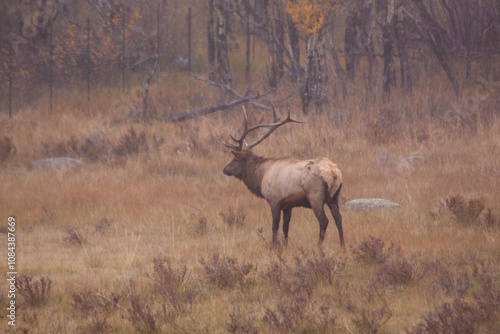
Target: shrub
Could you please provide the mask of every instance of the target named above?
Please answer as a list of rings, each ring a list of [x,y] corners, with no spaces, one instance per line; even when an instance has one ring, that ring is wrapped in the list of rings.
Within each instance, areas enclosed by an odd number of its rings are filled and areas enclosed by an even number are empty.
[[[238,333],[255,334],[259,333],[258,329],[252,324],[252,319],[246,316],[246,314],[236,307],[233,307],[233,311],[230,315],[230,322],[226,324],[226,330],[230,333]]]
[[[464,199],[461,195],[456,195],[445,199],[445,204],[447,209],[454,217],[458,222],[467,225],[471,225],[477,223],[479,217],[485,208],[485,203],[484,199],[480,198],[472,199],[468,200]]]
[[[385,284],[392,285],[403,285],[420,280],[423,276],[425,272],[418,258],[414,255],[408,258],[400,255],[394,257],[389,261],[381,266],[377,272],[377,279]]]
[[[179,269],[173,268],[170,259],[158,258],[154,258],[153,263],[153,274],[150,276],[154,283],[154,289],[163,299],[169,307],[166,316],[172,318],[184,310],[186,305],[192,306],[197,295],[198,294],[196,290],[188,281],[187,269],[186,266]]]
[[[192,225],[191,230],[192,234],[197,235],[205,235],[208,229],[207,218],[203,216],[201,217],[199,217],[197,221]]]
[[[401,127],[403,123],[400,111],[393,109],[385,108],[381,110],[380,114],[376,120],[369,123],[365,131],[365,137],[370,143],[375,144],[382,144],[395,141],[401,138],[404,131]]]
[[[143,131],[138,135],[133,127],[130,127],[127,133],[123,135],[113,147],[112,153],[119,157],[132,155],[136,155],[142,152],[149,152],[149,147],[146,138],[146,133]]]
[[[246,276],[255,268],[253,263],[244,261],[240,264],[237,259],[229,257],[220,258],[219,253],[214,253],[209,261],[202,259],[200,261],[205,272],[205,277],[210,283],[223,288],[231,288],[237,285],[242,289],[244,286]]]
[[[95,227],[95,231],[97,234],[106,235],[111,225],[112,224],[110,219],[106,218],[102,218],[94,227]]]
[[[465,334],[476,333],[479,327],[481,318],[480,315],[480,311],[473,305],[460,298],[456,298],[453,304],[445,303],[436,311],[432,312],[425,316],[423,320],[415,329],[413,333],[417,334],[426,333],[446,333]]]
[[[66,231],[66,235],[63,240],[67,243],[74,246],[77,246],[81,247],[86,241],[86,237],[84,233],[83,232],[79,232],[74,228],[68,228]]]
[[[112,330],[111,326],[107,322],[107,318],[117,310],[119,301],[123,296],[112,293],[110,296],[102,296],[93,291],[85,291],[87,292],[73,293],[73,308],[76,313],[88,322],[87,332],[92,333],[104,333]]]
[[[322,333],[335,332],[336,316],[330,305],[324,304],[318,307],[310,300],[301,296],[288,295],[283,297],[277,301],[275,309],[267,308],[261,322],[269,329],[271,333],[288,333],[292,332],[315,333]]]
[[[385,303],[379,308],[372,309],[364,307],[358,310],[352,319],[353,324],[355,325],[359,333],[376,334],[383,325],[389,321],[392,316],[392,312]]]
[[[136,331],[143,333],[155,333],[159,332],[159,327],[157,321],[160,315],[158,312],[153,312],[150,307],[148,302],[144,301],[142,298],[135,294],[130,295],[130,305],[128,309],[129,319]]]
[[[37,277],[30,275],[22,275],[17,277],[15,285],[18,293],[23,296],[27,303],[33,306],[40,306],[45,304],[48,300],[50,296],[52,281],[49,277]]]
[[[381,239],[374,237],[370,235],[370,236],[361,241],[357,248],[354,249],[353,252],[357,257],[359,259],[365,262],[370,263],[384,263],[390,258],[396,255],[401,255],[401,250],[399,246],[397,247],[392,244],[388,249],[384,249],[385,243]]]
[[[110,141],[103,137],[101,133],[96,133],[83,138],[79,138],[74,135],[65,141],[61,141],[51,144],[44,142],[42,144],[46,155],[51,157],[58,156],[67,156],[75,158],[84,158],[93,162],[99,161],[103,162],[107,162],[111,160],[111,153],[112,145]]]
[[[295,256],[296,265],[295,267],[289,266],[283,256],[283,248],[278,248],[277,253],[278,261],[273,261],[264,273],[262,277],[272,285],[277,287],[283,294],[297,297],[301,296],[308,300],[312,295],[319,282],[318,282],[316,274],[310,266],[314,266],[306,260],[307,256],[303,250],[302,256]],[[328,275],[330,274],[328,268],[322,273]]]
[[[488,230],[499,230],[500,228],[500,218],[493,214],[491,209],[488,208],[485,213],[481,222],[481,225]]]
[[[45,155],[50,156],[67,156],[75,158],[84,158],[92,162],[102,162],[106,163],[115,162],[124,162],[128,156],[136,155],[142,153],[149,153],[148,137],[145,131],[139,133],[131,126],[127,132],[120,137],[115,142],[103,136],[100,132],[81,138],[73,135],[68,140],[64,140],[53,143],[42,142]],[[155,152],[160,156],[160,148],[165,142],[164,138],[153,135],[149,140],[152,144]],[[1,140],[0,142],[0,159],[1,157]]]
[[[16,149],[11,138],[10,140],[10,138],[6,136],[5,137],[0,139],[0,162],[5,161],[16,153]]]
[[[270,265],[265,272],[262,273],[262,277],[270,284],[279,288],[281,288],[284,280],[285,280],[285,276],[289,270],[286,260],[283,256],[283,248],[278,248],[276,252],[277,257],[277,261],[272,261]],[[260,236],[262,231],[262,229],[259,229]]]
[[[450,295],[454,295],[463,296],[471,286],[470,278],[466,271],[455,273],[451,270],[449,265],[444,264],[438,259],[436,260],[425,264],[427,271],[432,275],[429,275],[445,294]]]
[[[276,309],[274,310],[267,308],[262,321],[265,325],[271,329],[271,332],[278,332],[287,333],[292,331],[292,329],[305,323],[307,302],[305,298],[301,297],[293,297],[289,299],[281,298],[276,304]]]
[[[336,272],[345,266],[345,263],[336,259],[332,256],[327,256],[321,247],[318,252],[313,251],[308,253],[302,249],[299,255],[295,256],[295,266],[294,275],[300,280],[306,280],[310,279],[319,280],[325,279],[329,284],[333,284],[333,280]]]
[[[237,209],[232,208],[234,207],[230,207],[227,212],[220,212],[220,216],[222,216],[227,225],[231,227],[233,226],[240,227],[244,226],[245,216],[245,212],[243,208],[241,206]]]

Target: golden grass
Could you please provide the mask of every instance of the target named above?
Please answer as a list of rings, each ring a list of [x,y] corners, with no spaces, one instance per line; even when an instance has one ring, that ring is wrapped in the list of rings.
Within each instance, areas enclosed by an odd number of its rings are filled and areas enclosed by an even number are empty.
[[[0,211],[2,220],[13,214],[17,221],[17,263],[20,274],[52,278],[52,290],[48,302],[41,307],[31,307],[18,295],[18,325],[31,333],[54,332],[100,332],[90,318],[78,313],[72,294],[91,291],[104,299],[112,293],[121,294],[116,310],[108,315],[101,330],[124,333],[137,331],[140,325],[131,321],[131,299],[138,295],[155,319],[158,332],[224,332],[230,329],[231,320],[247,329],[254,327],[262,332],[283,332],[309,329],[313,332],[362,332],[361,311],[380,311],[385,304],[393,316],[380,328],[384,333],[411,330],[430,312],[458,297],[457,292],[445,293],[435,276],[427,271],[422,279],[383,288],[382,296],[367,298],[367,283],[375,278],[382,265],[362,263],[353,252],[368,235],[401,247],[404,258],[417,253],[417,269],[423,271],[426,263],[439,259],[454,272],[462,270],[469,274],[472,286],[464,296],[471,301],[480,284],[472,276],[474,264],[485,263],[495,278],[492,289],[498,293],[500,286],[500,236],[497,231],[459,225],[442,207],[442,200],[457,193],[469,198],[483,198],[487,207],[499,217],[500,173],[500,121],[497,114],[487,125],[477,124],[471,129],[445,117],[430,119],[430,98],[394,96],[391,102],[364,110],[364,102],[353,98],[338,105],[330,115],[304,117],[308,123],[281,128],[255,151],[264,155],[293,155],[300,158],[326,156],[338,164],[344,175],[341,200],[369,197],[385,198],[400,203],[404,209],[381,212],[343,212],[346,250],[341,251],[335,226],[331,223],[323,249],[324,255],[342,263],[336,270],[332,284],[320,278],[304,278],[316,282],[311,296],[297,299],[283,287],[277,288],[264,277],[281,255],[286,262],[286,280],[294,281],[295,258],[304,252],[314,260],[319,229],[312,211],[303,209],[294,210],[290,230],[290,245],[282,250],[269,248],[271,232],[270,211],[265,201],[254,197],[238,180],[224,176],[221,170],[232,157],[220,142],[239,127],[240,118],[234,112],[179,124],[133,122],[116,110],[104,96],[98,96],[99,108],[90,110],[84,105],[50,115],[36,108],[17,113],[10,119],[0,115],[0,131],[13,140],[18,153],[0,164]],[[150,151],[128,157],[119,163],[93,162],[80,155],[86,166],[78,169],[42,170],[31,168],[32,161],[46,157],[47,148],[66,142],[73,136],[81,140],[94,136],[115,144],[131,127],[146,134]],[[176,312],[172,302],[159,297],[152,280],[154,258],[169,258],[173,268],[187,267],[187,279],[178,296],[185,296],[188,283],[195,286],[196,296],[191,304],[186,302]],[[242,286],[227,288],[209,283],[200,260],[209,261],[215,252],[223,259],[235,258],[239,263],[248,262],[254,266],[244,277]],[[289,312],[301,322],[293,327],[271,325],[265,316],[274,312],[281,320],[279,305],[294,305],[299,302],[304,314]],[[403,115],[388,138],[378,138],[383,108],[394,108]],[[245,214],[244,226],[229,226],[220,213],[240,208]],[[428,162],[422,166],[399,168],[392,163],[403,157],[422,155]],[[322,328],[317,316],[326,304],[336,317],[333,325]],[[381,154],[394,156],[388,166],[381,166],[376,160]],[[498,317],[479,331],[500,330]],[[152,135],[166,140],[157,150],[153,148]],[[76,232],[82,243],[71,242],[71,231]],[[184,109],[181,99],[175,99],[175,110]],[[201,220],[206,222],[206,230],[196,229]],[[459,108],[459,102],[449,102],[449,108]],[[1,295],[2,308],[6,305],[6,297]],[[110,225],[98,227],[105,218]],[[296,296],[302,296],[304,290],[296,290]],[[7,271],[3,260],[0,270]]]

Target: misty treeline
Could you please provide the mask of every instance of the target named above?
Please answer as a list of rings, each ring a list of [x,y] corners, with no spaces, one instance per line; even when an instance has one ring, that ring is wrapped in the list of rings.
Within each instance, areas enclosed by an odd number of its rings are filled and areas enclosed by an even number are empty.
[[[149,73],[157,64],[164,70],[174,66],[206,76],[207,81],[231,91],[235,87],[247,86],[247,93],[239,95],[242,100],[250,96],[261,98],[255,86],[268,92],[286,85],[287,96],[298,94],[304,113],[326,111],[332,98],[346,98],[362,86],[369,96],[387,95],[394,89],[411,94],[419,64],[436,64],[458,96],[471,77],[471,66],[485,62],[494,62],[500,51],[500,0],[182,0],[147,0],[143,1],[121,0],[5,0],[0,3],[1,99],[13,88],[26,93],[35,86],[46,85],[47,78],[64,83],[68,82],[116,85],[124,84],[126,76]],[[244,70],[234,71],[231,54],[243,54]],[[264,74],[253,68],[256,50],[266,64]],[[424,77],[419,73],[419,80],[431,80]]]

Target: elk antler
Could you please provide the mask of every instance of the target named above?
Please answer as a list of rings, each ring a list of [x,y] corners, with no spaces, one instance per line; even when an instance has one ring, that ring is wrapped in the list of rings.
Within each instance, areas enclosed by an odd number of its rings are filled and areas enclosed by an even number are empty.
[[[284,120],[280,121],[276,114],[274,106],[272,106],[273,112],[274,123],[266,124],[259,124],[249,128],[247,116],[245,108],[243,106],[244,114],[244,118],[243,123],[244,129],[241,136],[238,140],[232,136],[230,136],[233,141],[237,143],[237,145],[233,144],[223,143],[227,147],[239,151],[243,150],[243,145],[246,137],[249,133],[260,128],[270,128],[267,132],[257,140],[254,142],[246,145],[245,148],[250,149],[254,147],[259,144],[268,137],[279,127],[287,123],[305,123],[305,122],[292,119],[290,115],[290,111],[288,108],[288,115]]]

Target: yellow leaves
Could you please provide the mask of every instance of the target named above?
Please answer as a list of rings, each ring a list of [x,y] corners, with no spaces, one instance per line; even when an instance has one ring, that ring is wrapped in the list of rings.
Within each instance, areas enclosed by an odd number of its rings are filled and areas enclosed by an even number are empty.
[[[337,0],[284,0],[286,5],[286,11],[291,17],[292,21],[305,31],[306,35],[315,34],[325,23],[327,17],[335,11]]]

